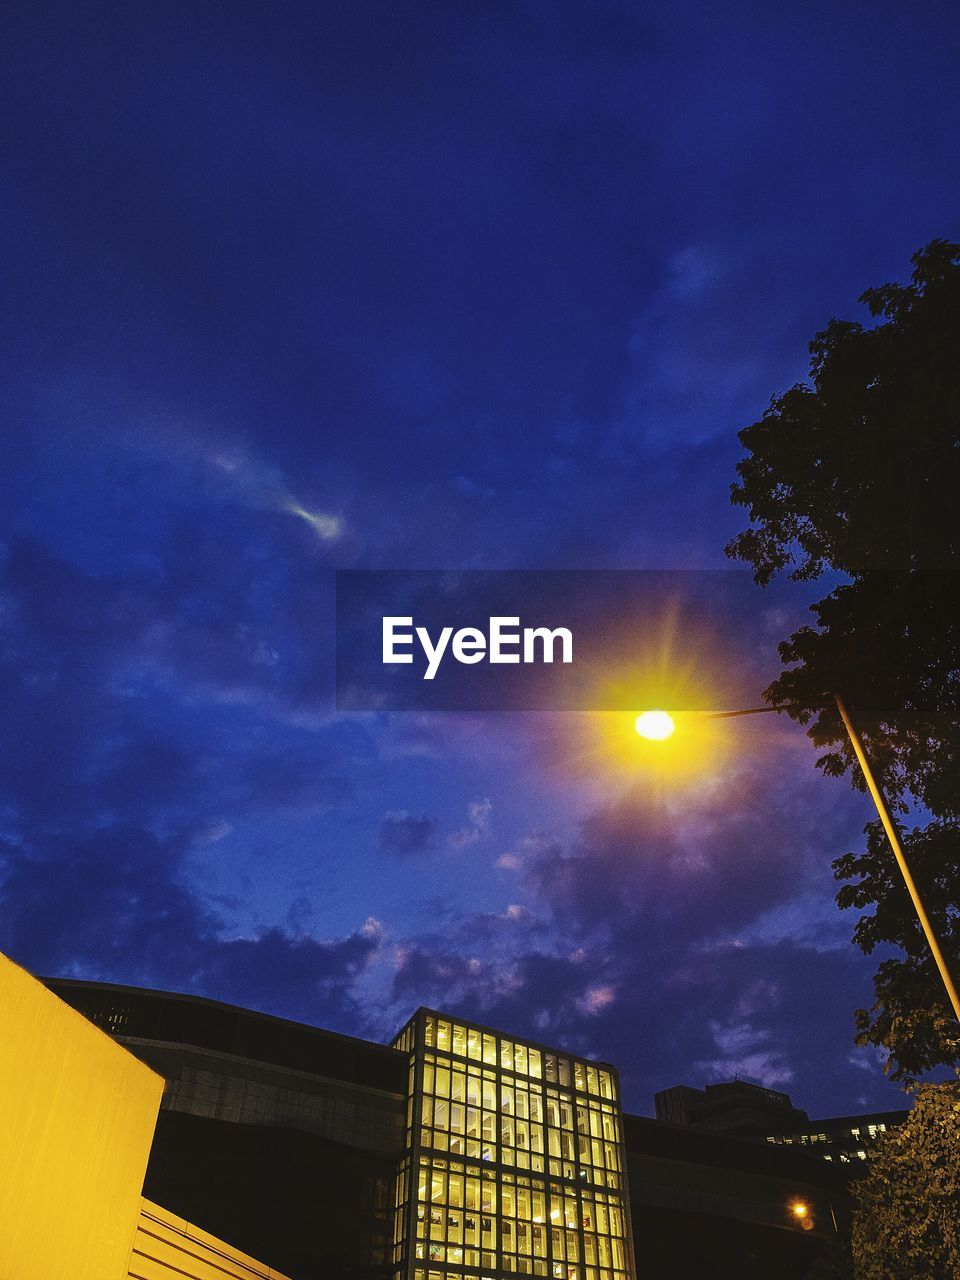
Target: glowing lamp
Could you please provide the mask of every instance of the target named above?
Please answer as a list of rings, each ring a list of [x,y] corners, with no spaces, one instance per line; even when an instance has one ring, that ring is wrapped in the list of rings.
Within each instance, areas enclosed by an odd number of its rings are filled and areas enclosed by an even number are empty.
[[[808,1231],[812,1229],[814,1225],[814,1221],[808,1204],[800,1200],[797,1200],[791,1203],[790,1208],[791,1213],[795,1221],[804,1231]]]
[[[662,741],[670,737],[675,732],[675,723],[670,714],[662,710],[647,710],[638,715],[635,721],[636,732],[642,737],[655,741]]]

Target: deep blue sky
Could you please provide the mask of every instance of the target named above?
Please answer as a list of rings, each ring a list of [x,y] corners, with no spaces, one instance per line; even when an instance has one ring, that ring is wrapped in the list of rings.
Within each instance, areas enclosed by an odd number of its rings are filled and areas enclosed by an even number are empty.
[[[4,464],[0,470],[0,947],[34,970],[189,990],[375,1037],[389,1035],[419,1002],[437,1005],[619,1062],[632,1107],[648,1111],[653,1089],[744,1074],[788,1090],[815,1115],[898,1104],[873,1055],[853,1049],[853,1008],[869,1001],[872,965],[848,944],[854,922],[834,908],[830,859],[858,843],[864,799],[819,776],[803,734],[790,725],[740,721],[735,747],[697,776],[668,787],[579,750],[588,730],[571,716],[337,716],[331,701],[333,568],[715,567],[744,517],[727,502],[742,427],[806,370],[806,343],[834,314],[857,318],[863,289],[908,274],[910,253],[935,236],[958,237],[958,32],[954,4],[543,3],[58,4],[9,4],[2,46]],[[757,649],[769,654],[791,617],[789,604],[757,594]]]

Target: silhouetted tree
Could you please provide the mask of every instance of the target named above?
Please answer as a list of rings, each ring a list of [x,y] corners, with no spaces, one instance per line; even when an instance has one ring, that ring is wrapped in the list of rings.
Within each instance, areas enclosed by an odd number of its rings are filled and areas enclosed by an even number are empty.
[[[955,1065],[960,1059],[960,1029],[945,995],[942,984],[882,827],[878,821],[867,826],[867,849],[861,854],[847,853],[834,862],[836,878],[847,881],[836,896],[839,906],[874,910],[859,917],[853,939],[867,955],[887,943],[899,948],[903,956],[882,959],[874,976],[875,1004],[871,1010],[856,1010],[857,1043],[879,1046],[887,1051],[886,1069],[893,1079],[911,1083],[926,1070],[941,1064]],[[945,955],[955,961],[960,949],[960,921],[956,910],[960,880],[960,834],[953,824],[935,822],[906,834],[905,841],[914,876],[923,887],[924,901]]]
[[[786,709],[825,750],[818,763],[831,776],[849,770],[855,787],[863,784],[831,695],[841,692],[855,717],[889,796],[903,815],[917,805],[938,821],[907,833],[906,842],[948,958],[956,965],[960,939],[960,567],[960,245],[936,240],[914,256],[912,283],[871,289],[861,297],[878,323],[870,326],[834,320],[811,343],[811,380],[776,398],[761,419],[739,434],[749,454],[739,464],[731,499],[748,508],[752,526],[730,542],[726,553],[750,564],[761,586],[783,571],[799,582],[830,574],[832,588],[813,608],[817,625],[802,627],[779,647],[786,668],[764,696]],[[884,960],[875,976],[876,1006],[858,1013],[858,1041],[886,1046],[893,1078],[906,1078],[936,1063],[960,1061],[960,1037],[879,825],[870,824],[866,852],[841,856],[834,865],[838,879],[853,880],[837,894],[840,905],[876,909],[858,923],[854,940],[868,953],[879,943],[894,943],[905,957]]]

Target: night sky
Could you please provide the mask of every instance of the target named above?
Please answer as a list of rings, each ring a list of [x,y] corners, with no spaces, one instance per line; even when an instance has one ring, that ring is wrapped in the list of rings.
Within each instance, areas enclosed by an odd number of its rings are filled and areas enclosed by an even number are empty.
[[[333,701],[333,569],[725,568],[724,545],[746,518],[728,503],[742,428],[807,370],[807,342],[833,315],[865,319],[861,291],[908,275],[910,254],[936,236],[958,239],[958,30],[955,4],[543,3],[42,3],[8,4],[1,58],[4,447],[0,483],[0,948],[33,971],[191,991],[371,1038],[386,1038],[422,1003],[619,1063],[629,1106],[648,1113],[655,1088],[744,1076],[787,1090],[815,1116],[900,1104],[874,1053],[853,1047],[853,1009],[870,1001],[874,965],[849,944],[855,919],[836,910],[830,860],[858,844],[869,801],[819,774],[803,731],[773,716],[738,722],[709,766],[668,781],[645,759],[606,759],[577,715],[338,714]],[[775,675],[775,645],[799,614],[792,594],[756,592],[753,661]],[[676,659],[706,671],[720,656],[679,638]]]

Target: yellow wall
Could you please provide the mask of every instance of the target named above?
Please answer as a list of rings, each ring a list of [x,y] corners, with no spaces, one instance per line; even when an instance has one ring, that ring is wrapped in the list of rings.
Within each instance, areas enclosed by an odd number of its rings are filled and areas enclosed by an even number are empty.
[[[160,1078],[16,965],[0,954],[0,1277],[4,1280],[125,1280],[140,1209],[140,1195],[163,1085]]]
[[[287,1280],[280,1273],[265,1266],[200,1229],[147,1200],[143,1200],[129,1270],[130,1280],[225,1280]]]

